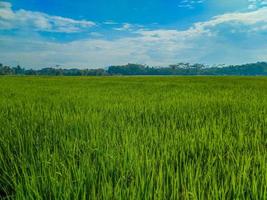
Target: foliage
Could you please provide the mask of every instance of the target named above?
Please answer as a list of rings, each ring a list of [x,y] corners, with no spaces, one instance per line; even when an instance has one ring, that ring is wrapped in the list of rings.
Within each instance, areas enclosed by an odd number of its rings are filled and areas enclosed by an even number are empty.
[[[21,199],[130,199],[246,199],[267,199],[267,79],[262,77],[132,77],[126,79],[122,77],[9,77],[0,78],[0,198]]]
[[[217,66],[210,67],[200,64],[180,63],[166,67],[150,67],[146,65],[134,64],[130,64],[119,66],[110,66],[107,70],[103,69],[79,69],[73,68],[74,69],[51,68],[45,68],[38,70],[29,69],[27,70],[18,66],[14,68],[0,64],[0,75],[35,75],[58,76],[96,76],[119,75],[182,75],[220,75],[251,76],[260,75],[267,76],[267,63],[263,62],[259,62],[257,63],[248,64],[242,65],[235,65],[227,66],[223,65],[223,67]]]

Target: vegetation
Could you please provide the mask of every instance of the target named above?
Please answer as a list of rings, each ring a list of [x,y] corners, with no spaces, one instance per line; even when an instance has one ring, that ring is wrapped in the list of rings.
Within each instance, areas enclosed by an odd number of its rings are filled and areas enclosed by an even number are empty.
[[[228,66],[222,65],[209,67],[201,64],[197,64],[181,63],[175,65],[171,65],[167,67],[150,67],[145,65],[135,64],[130,64],[119,66],[111,66],[106,69],[79,69],[73,68],[74,69],[51,68],[45,68],[38,70],[29,69],[27,70],[18,66],[13,68],[8,66],[4,66],[0,63],[0,75],[37,75],[60,76],[97,76],[120,75],[227,75],[244,76],[267,75],[267,62],[260,62],[256,63],[241,65],[236,65]]]
[[[267,78],[259,77],[130,77],[14,77],[0,77],[0,198],[9,199],[140,199],[267,199]]]

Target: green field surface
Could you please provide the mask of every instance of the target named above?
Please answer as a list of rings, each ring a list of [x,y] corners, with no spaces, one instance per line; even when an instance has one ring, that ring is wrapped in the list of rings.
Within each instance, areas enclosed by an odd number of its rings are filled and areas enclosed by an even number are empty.
[[[0,199],[60,199],[64,200],[87,199],[131,199],[135,200],[154,199],[204,199],[267,199],[267,78],[261,77],[22,77],[0,77]]]

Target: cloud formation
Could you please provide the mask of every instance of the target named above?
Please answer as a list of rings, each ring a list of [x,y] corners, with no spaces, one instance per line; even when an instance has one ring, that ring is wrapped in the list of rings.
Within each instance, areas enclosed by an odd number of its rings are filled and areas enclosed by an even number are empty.
[[[206,21],[196,23],[184,30],[172,29],[154,29],[136,26],[131,24],[123,24],[120,30],[129,34],[122,34],[118,37],[111,39],[100,32],[94,32],[98,37],[87,36],[86,38],[67,42],[58,42],[39,37],[35,39],[31,37],[9,36],[0,35],[0,61],[12,64],[20,64],[27,67],[45,67],[49,66],[62,65],[66,67],[83,67],[90,68],[108,66],[114,64],[124,64],[129,62],[153,65],[160,65],[165,66],[172,63],[183,62],[219,63],[234,64],[267,60],[267,46],[266,42],[267,38],[266,34],[267,28],[267,7],[262,8],[245,12],[235,12],[216,16]],[[5,7],[10,9],[12,5],[6,4],[1,4],[1,8]],[[45,26],[41,30],[46,30]],[[31,13],[29,10],[24,12]],[[110,26],[114,25],[113,22]]]
[[[0,29],[4,30],[23,29],[29,29],[33,31],[54,32],[72,33],[77,32],[83,31],[95,25],[95,23],[90,21],[84,20],[75,20],[70,18],[66,18],[59,16],[52,16],[44,13],[38,12],[34,12],[21,9],[16,11],[12,9],[12,5],[7,2],[0,2]]]
[[[189,9],[193,9],[198,5],[203,3],[207,0],[181,0],[178,5],[178,7],[183,8]]]
[[[249,3],[248,8],[248,9],[253,10],[254,9],[258,9],[256,8],[267,6],[267,0],[248,0],[248,5]]]

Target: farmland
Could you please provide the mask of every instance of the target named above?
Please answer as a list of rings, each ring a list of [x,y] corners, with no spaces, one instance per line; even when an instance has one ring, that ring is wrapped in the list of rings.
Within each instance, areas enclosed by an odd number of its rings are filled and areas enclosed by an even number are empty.
[[[13,199],[157,199],[267,199],[267,78],[261,77],[43,77],[11,76],[9,77],[0,77],[0,198]]]

